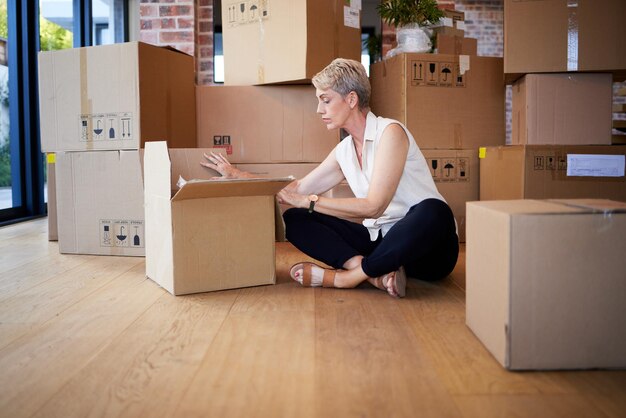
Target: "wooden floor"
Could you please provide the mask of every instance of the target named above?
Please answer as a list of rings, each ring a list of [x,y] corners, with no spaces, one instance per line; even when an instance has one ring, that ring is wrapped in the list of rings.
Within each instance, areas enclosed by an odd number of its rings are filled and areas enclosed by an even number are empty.
[[[179,297],[172,296],[144,277],[144,258],[59,255],[57,243],[48,243],[46,219],[0,228],[0,417],[172,416],[245,417],[626,417],[626,371],[544,372],[511,373],[502,369],[465,325],[464,284],[464,258],[450,278],[436,284],[411,281],[405,300],[394,300],[381,291],[366,286],[352,290],[302,288],[288,278],[287,267],[303,257],[288,244],[277,244],[278,285]]]

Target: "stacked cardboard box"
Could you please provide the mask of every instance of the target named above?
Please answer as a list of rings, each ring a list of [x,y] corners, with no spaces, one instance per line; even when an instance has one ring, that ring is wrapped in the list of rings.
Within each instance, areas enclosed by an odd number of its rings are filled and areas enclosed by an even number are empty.
[[[438,53],[442,54],[461,55],[477,55],[477,39],[465,37],[465,12],[447,9],[443,11],[445,17],[441,19],[438,25],[433,28],[434,36],[434,45]]]
[[[624,315],[622,305],[613,295],[622,293],[625,266],[623,260],[624,213],[626,209],[626,146],[611,146],[612,80],[626,68],[624,45],[626,2],[614,0],[564,2],[560,0],[517,1],[505,0],[505,35],[504,70],[507,81],[513,82],[512,145],[480,148],[480,202],[468,203],[467,270],[467,324],[504,367],[511,369],[572,369],[606,367],[624,367],[623,347],[626,337],[615,330]]]
[[[562,1],[546,0],[523,2],[507,0],[505,4],[505,36],[504,69],[506,79],[513,82],[512,111],[512,144],[520,147],[511,150],[492,148],[481,153],[481,200],[492,199],[537,197],[536,189],[539,185],[530,178],[542,179],[540,196],[548,198],[583,197],[594,196],[626,200],[622,190],[623,177],[605,179],[617,156],[625,154],[623,148],[602,147],[611,144],[612,116],[612,83],[615,76],[626,71],[626,54],[622,40],[626,34],[622,21],[626,16],[626,4],[620,1],[604,0],[597,4],[587,1],[568,3]],[[567,167],[570,161],[584,161],[593,165],[595,169],[573,174]],[[523,187],[510,188],[510,183],[516,183],[520,179],[526,179]],[[504,167],[503,160],[519,159],[519,163]],[[584,183],[589,187],[568,188],[569,184]],[[548,177],[539,174],[543,171],[552,174]],[[601,166],[603,162],[609,165],[605,171]],[[602,189],[608,195],[598,195]],[[598,146],[580,148],[589,145]]]
[[[488,145],[496,146],[505,144],[505,86],[503,80],[503,62],[501,58],[476,56],[476,48],[465,49],[458,39],[465,39],[462,32],[446,44],[448,38],[438,29],[439,54],[401,54],[370,66],[370,75],[372,86],[371,108],[376,115],[397,119],[407,126],[425,156],[439,190],[452,208],[459,227],[459,239],[465,242],[465,202],[479,199],[478,147]],[[463,22],[463,15],[448,10],[450,26],[441,27],[459,30],[459,22]]]
[[[360,60],[361,51],[360,6],[352,7],[349,2],[338,0],[278,0],[271,2],[224,2],[222,9],[225,75],[225,86],[197,86],[198,132],[198,147],[222,148],[231,163],[262,165],[263,176],[281,176],[288,169],[300,175],[306,174],[322,161],[341,139],[339,131],[328,131],[316,113],[317,100],[310,79],[334,59],[339,57]]]
[[[61,253],[144,256],[145,252],[143,189],[140,150],[148,140],[167,140],[171,146],[195,146],[196,130],[193,57],[176,51],[136,42],[130,43],[46,52],[39,54],[39,77],[41,136],[42,150],[50,155],[49,161],[54,163],[55,190],[50,194],[56,198],[56,209],[59,246]]]
[[[335,58],[340,57],[360,60],[361,50],[360,7],[353,8],[344,0],[267,0],[245,2],[231,0],[222,2],[222,9],[225,85],[247,85],[289,83],[306,83]]]

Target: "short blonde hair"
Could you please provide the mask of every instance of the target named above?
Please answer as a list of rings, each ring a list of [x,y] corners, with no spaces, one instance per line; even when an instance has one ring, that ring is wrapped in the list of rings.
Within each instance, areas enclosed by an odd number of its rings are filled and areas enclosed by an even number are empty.
[[[360,62],[348,59],[337,58],[321,71],[313,77],[312,82],[315,87],[322,90],[332,89],[345,98],[352,90],[356,93],[359,100],[359,109],[364,109],[369,108],[369,103],[371,92],[370,82],[364,67]]]

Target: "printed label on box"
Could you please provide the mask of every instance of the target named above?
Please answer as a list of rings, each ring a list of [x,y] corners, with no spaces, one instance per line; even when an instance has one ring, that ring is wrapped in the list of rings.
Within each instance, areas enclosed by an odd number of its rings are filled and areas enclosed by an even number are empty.
[[[624,177],[625,173],[625,155],[575,154],[567,154],[567,176],[611,177]]]
[[[411,86],[427,86],[450,87],[465,87],[465,76],[460,71],[460,67],[458,63],[414,60],[410,62]]]
[[[269,0],[248,0],[246,1],[237,1],[228,5],[227,10],[227,23],[231,26],[236,26],[242,24],[252,23],[269,17]]]
[[[144,248],[144,222],[141,220],[106,220],[100,220],[99,224],[100,236],[100,247],[106,247]]]
[[[128,112],[120,112],[116,113],[90,114],[81,114],[79,117],[79,137],[81,142],[104,141],[125,141],[134,139],[134,130],[132,113]]]
[[[358,9],[349,7],[350,6],[344,6],[344,26],[349,27],[360,29],[360,13]]]
[[[470,181],[469,164],[469,158],[465,157],[454,158],[434,157],[432,158],[428,158],[427,161],[432,177],[435,182],[465,182]]]

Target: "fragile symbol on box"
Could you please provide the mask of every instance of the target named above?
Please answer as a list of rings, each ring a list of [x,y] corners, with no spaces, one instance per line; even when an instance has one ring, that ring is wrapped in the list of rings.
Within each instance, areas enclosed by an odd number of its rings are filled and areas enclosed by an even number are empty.
[[[428,165],[434,181],[437,182],[450,182],[469,181],[469,158],[428,158]]]
[[[534,159],[534,170],[544,170],[545,168],[545,157],[543,156],[535,156]]]
[[[132,114],[128,112],[122,112],[120,113],[92,114],[81,114],[79,117],[79,134],[80,140],[84,142],[112,140],[133,140]]]
[[[435,62],[419,61],[415,60],[410,62],[411,79],[410,83],[414,86],[419,86],[423,85],[445,87],[465,87],[465,81],[464,76],[460,74],[460,66],[451,62]]]
[[[251,23],[261,19],[265,19],[269,17],[269,13],[268,0],[250,0],[248,1],[238,1],[230,4],[227,9],[228,15],[227,17],[229,26],[235,26],[241,24]]]
[[[107,247],[144,248],[144,224],[142,220],[100,220],[100,246]]]

